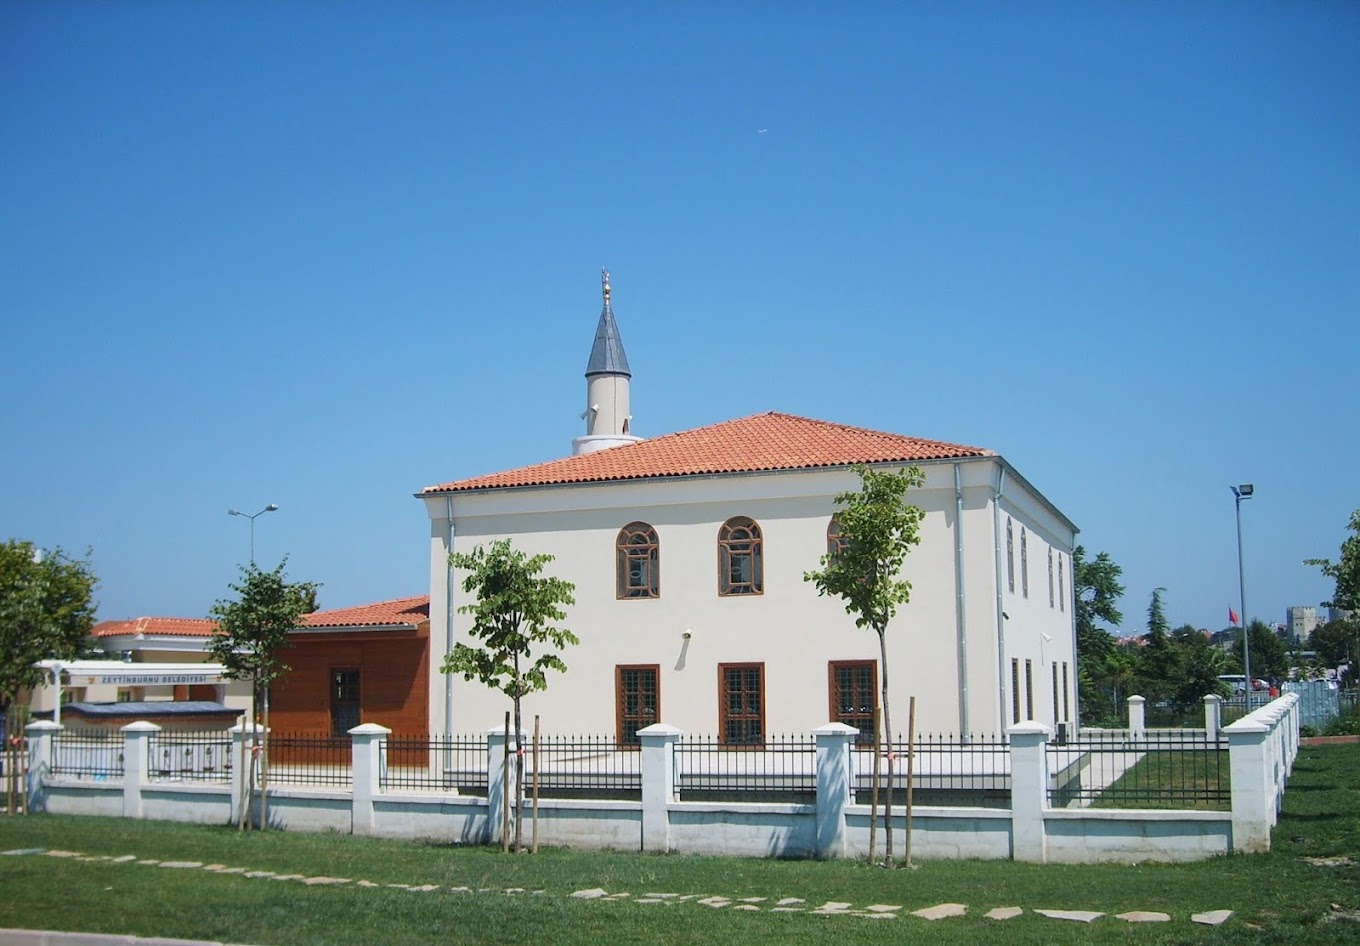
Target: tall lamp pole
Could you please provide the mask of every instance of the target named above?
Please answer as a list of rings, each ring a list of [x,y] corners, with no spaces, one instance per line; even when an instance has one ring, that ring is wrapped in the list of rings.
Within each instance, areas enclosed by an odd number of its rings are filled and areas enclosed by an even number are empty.
[[[1241,502],[1253,496],[1254,488],[1251,483],[1230,487],[1235,497],[1238,554],[1239,564],[1239,579],[1241,618],[1243,633],[1243,651],[1246,703],[1248,712],[1250,712],[1254,687],[1251,672],[1249,635],[1245,591],[1245,576],[1242,536]]]
[[[271,503],[259,511],[253,514],[249,514],[243,513],[235,509],[228,509],[228,515],[243,517],[250,519],[250,562],[253,567],[255,562],[254,545],[254,531],[255,519],[265,513],[279,510],[279,505]],[[1239,516],[1239,541],[1240,539],[1240,514]]]

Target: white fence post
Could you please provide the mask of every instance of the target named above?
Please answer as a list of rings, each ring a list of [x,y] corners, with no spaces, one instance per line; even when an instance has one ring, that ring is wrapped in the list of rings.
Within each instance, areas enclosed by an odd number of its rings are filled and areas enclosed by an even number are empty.
[[[31,723],[24,728],[28,741],[28,811],[45,811],[45,794],[44,783],[49,774],[52,765],[54,741],[57,734],[64,730],[64,726],[51,721],[42,720]]]
[[[392,730],[380,725],[369,723],[347,730],[352,739],[352,833],[356,835],[374,835],[376,827],[373,799],[381,790],[382,753],[388,736]]]
[[[683,733],[682,729],[658,722],[638,730],[637,734],[641,741],[641,776],[642,828],[641,849],[648,852],[667,853],[671,850],[670,836],[669,805],[675,801],[675,748]]]
[[[161,731],[161,727],[148,721],[135,721],[121,728],[124,740],[123,755],[123,817],[140,819],[144,817],[142,794],[145,783],[149,780],[150,742],[152,735]]]
[[[1049,782],[1047,747],[1052,732],[1047,725],[1030,721],[1010,727],[1007,731],[1010,743],[1012,834],[1012,856],[1015,860],[1042,863],[1046,862],[1046,830],[1044,820]]]
[[[1232,850],[1236,852],[1264,852],[1270,850],[1270,830],[1275,814],[1275,793],[1272,784],[1272,762],[1269,749],[1270,727],[1248,716],[1224,729],[1229,739],[1232,825]]]
[[[816,742],[816,808],[815,855],[820,859],[843,858],[846,854],[846,837],[845,810],[851,798],[850,743],[860,730],[842,723],[828,723],[812,731]]]
[[[1131,737],[1135,739],[1144,738],[1146,730],[1145,719],[1145,709],[1146,699],[1138,694],[1128,698],[1129,729]]]
[[[1222,698],[1214,694],[1207,694],[1203,699],[1204,703],[1206,739],[1210,744],[1217,741],[1221,727],[1221,710]]]

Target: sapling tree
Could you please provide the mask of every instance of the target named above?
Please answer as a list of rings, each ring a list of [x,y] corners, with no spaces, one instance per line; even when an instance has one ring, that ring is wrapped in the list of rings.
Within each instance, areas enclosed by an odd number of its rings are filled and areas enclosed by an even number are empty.
[[[467,634],[477,645],[458,642],[446,657],[440,669],[500,691],[512,699],[516,748],[515,851],[523,849],[524,791],[524,761],[521,701],[525,695],[548,689],[547,671],[565,672],[567,667],[557,652],[580,642],[569,629],[557,625],[567,617],[564,608],[574,604],[574,584],[543,572],[554,556],[542,554],[529,557],[507,540],[494,541],[489,547],[477,546],[469,552],[451,554],[449,560],[456,569],[466,572],[460,587],[473,600],[457,610],[472,617],[473,623]]]
[[[882,703],[883,731],[874,735],[878,744],[886,737],[891,748],[888,657],[885,632],[898,607],[910,601],[911,583],[900,575],[907,553],[921,541],[919,532],[924,510],[905,501],[907,490],[924,484],[924,474],[917,466],[897,471],[877,470],[861,465],[854,468],[862,483],[858,491],[842,493],[835,498],[839,531],[836,546],[821,558],[822,569],[806,572],[803,579],[815,584],[819,594],[843,598],[846,612],[854,617],[856,627],[873,629],[880,644],[879,670]],[[893,860],[892,801],[895,756],[890,750],[886,757],[885,803],[885,857],[890,866]]]
[[[263,723],[263,737],[256,740],[261,752],[261,826],[266,828],[268,820],[268,785],[269,729],[267,692],[271,683],[289,670],[277,653],[289,644],[288,633],[299,626],[301,616],[316,609],[317,582],[288,582],[285,573],[286,559],[272,570],[264,571],[253,563],[241,567],[241,581],[228,586],[237,598],[217,600],[209,613],[218,623],[207,646],[212,658],[225,667],[225,675],[230,679],[251,681],[252,717],[257,729]],[[254,766],[242,762],[241,775],[243,783],[242,806],[238,822],[244,830],[252,789]]]

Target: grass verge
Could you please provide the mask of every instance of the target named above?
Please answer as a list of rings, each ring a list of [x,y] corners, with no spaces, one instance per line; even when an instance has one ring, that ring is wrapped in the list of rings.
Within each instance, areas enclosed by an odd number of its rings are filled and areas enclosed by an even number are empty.
[[[1227,857],[1183,865],[1034,865],[989,861],[930,861],[913,870],[888,871],[856,862],[828,863],[550,850],[535,856],[502,856],[498,850],[325,834],[238,834],[228,828],[113,819],[43,816],[0,818],[0,849],[58,848],[92,854],[217,863],[285,874],[330,875],[385,884],[440,885],[428,893],[386,887],[322,886],[149,866],[37,856],[0,857],[0,927],[76,930],[263,944],[532,943],[595,946],[606,943],[708,944],[730,942],[787,946],[787,942],[1000,944],[1081,943],[1346,943],[1360,942],[1360,923],[1333,919],[1332,903],[1360,912],[1360,864],[1325,866],[1310,859],[1360,859],[1360,746],[1326,746],[1302,750],[1269,855]],[[830,900],[903,905],[902,913],[943,902],[967,903],[968,916],[933,923],[907,916],[891,921],[770,913],[766,907],[781,897],[800,897],[814,906]],[[755,913],[688,903],[671,906],[577,900],[570,893],[592,887],[638,895],[648,892],[768,898]],[[1087,925],[1050,920],[1029,912],[1037,908],[1168,912],[1172,923],[1131,925],[1107,916]],[[1189,914],[1214,909],[1235,910],[1234,918],[1218,929],[1191,924]],[[993,906],[1024,906],[1026,915],[1002,923],[981,918]]]

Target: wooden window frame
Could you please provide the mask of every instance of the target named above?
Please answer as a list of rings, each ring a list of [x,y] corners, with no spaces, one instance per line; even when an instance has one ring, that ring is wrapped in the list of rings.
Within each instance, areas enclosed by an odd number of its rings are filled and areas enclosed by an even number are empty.
[[[659,555],[659,537],[654,527],[643,521],[635,521],[623,526],[616,538],[616,600],[647,600],[660,598]],[[631,564],[635,560],[644,560],[647,564],[647,580],[645,584],[633,584]],[[639,536],[647,541],[639,543],[632,540]]]
[[[763,595],[763,533],[758,523],[748,517],[736,516],[726,521],[719,530],[718,541],[718,593],[720,597],[747,597]],[[732,582],[732,562],[736,556],[750,556],[750,580],[745,582]],[[746,530],[748,538],[735,540],[731,534],[738,530]],[[749,543],[750,549],[734,552],[733,545]]]
[[[628,719],[624,703],[624,674],[628,672],[651,672],[654,676],[655,707],[652,721],[645,725],[651,725],[661,720],[661,676],[659,664],[623,664],[615,666],[615,692],[616,744],[621,749],[639,749],[641,744],[640,740],[634,741],[625,738],[626,723]]]
[[[875,745],[875,723],[879,706],[878,701],[879,691],[877,670],[878,665],[876,660],[862,660],[852,660],[828,661],[828,700],[829,708],[828,717],[831,722],[840,722],[860,729],[855,741],[857,745]],[[871,705],[867,719],[868,723],[867,728],[851,720],[864,719],[863,714],[856,713],[846,716],[839,712],[837,672],[841,669],[858,669],[867,668],[869,672],[869,689]]]
[[[827,543],[827,557],[833,560],[842,552],[848,548],[848,540],[843,536],[838,516],[833,515],[828,522],[826,537]]]
[[[733,662],[718,664],[719,743],[735,749],[752,750],[763,750],[767,733],[765,666],[765,662]],[[732,743],[728,741],[728,723],[729,719],[727,677],[728,671],[748,671],[753,669],[758,671],[759,703],[758,717],[760,741],[753,743]]]

